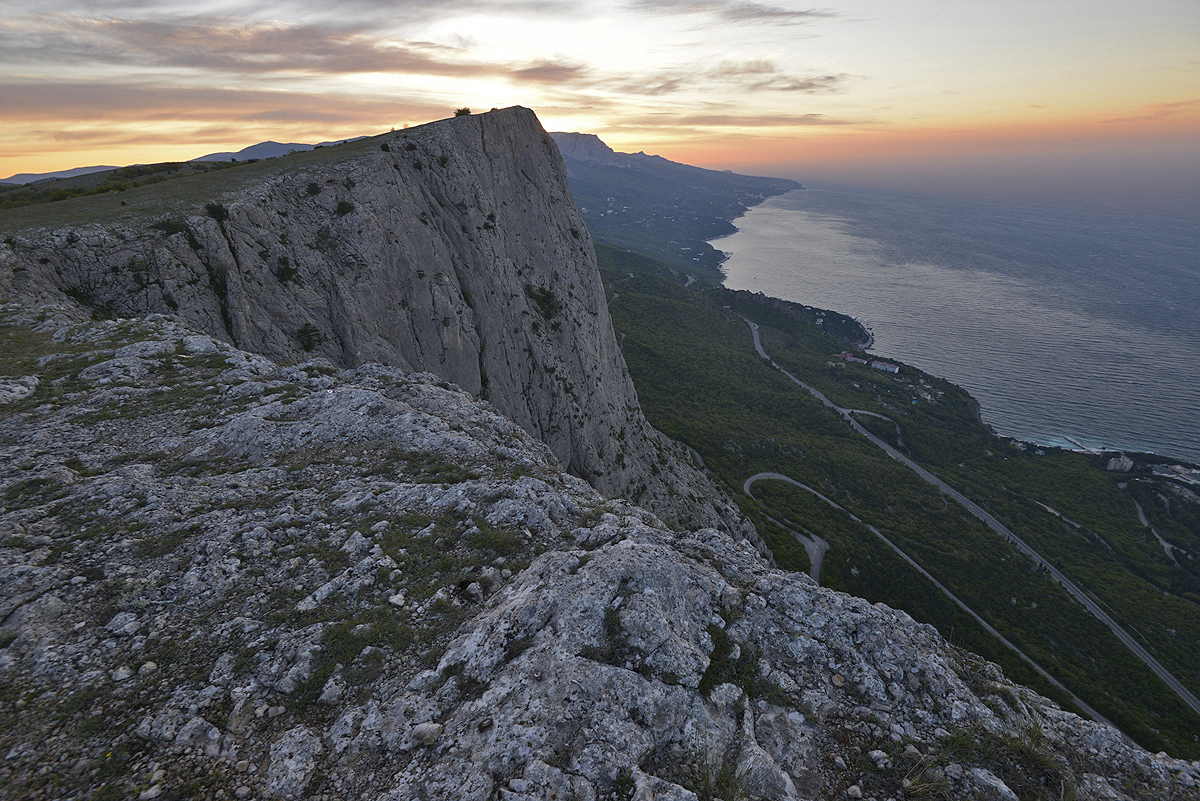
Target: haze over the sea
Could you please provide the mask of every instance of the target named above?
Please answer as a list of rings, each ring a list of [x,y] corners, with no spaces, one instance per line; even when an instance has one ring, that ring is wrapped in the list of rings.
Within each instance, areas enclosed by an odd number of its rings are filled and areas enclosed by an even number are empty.
[[[875,350],[961,384],[981,402],[984,420],[1004,435],[1049,445],[1149,451],[1200,463],[1200,241],[1200,231],[1185,208],[1170,216],[1090,205],[972,198],[961,195],[905,193],[830,186],[811,186],[757,206],[735,222],[740,232],[712,243],[729,254],[726,285],[852,314],[868,323],[876,336]]]

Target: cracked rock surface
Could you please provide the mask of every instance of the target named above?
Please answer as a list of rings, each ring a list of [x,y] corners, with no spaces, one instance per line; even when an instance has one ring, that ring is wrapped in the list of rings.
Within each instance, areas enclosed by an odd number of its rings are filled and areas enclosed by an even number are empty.
[[[341,370],[322,358],[281,366],[163,317],[85,323],[12,305],[0,308],[1,386],[30,387],[0,401],[0,798],[611,799],[1051,798],[1150,799],[1200,798],[1200,767],[1130,746],[1113,729],[1069,714],[900,612],[818,587],[805,576],[775,569],[748,543],[711,528],[675,531],[641,508],[605,497],[562,470],[551,449],[492,407],[436,376],[372,364]]]

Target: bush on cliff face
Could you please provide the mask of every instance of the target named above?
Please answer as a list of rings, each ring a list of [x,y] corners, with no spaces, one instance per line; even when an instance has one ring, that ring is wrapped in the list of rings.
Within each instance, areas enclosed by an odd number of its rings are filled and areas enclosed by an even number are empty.
[[[325,341],[325,338],[318,328],[310,323],[305,323],[297,332],[297,337],[303,350],[309,353]]]
[[[456,109],[455,113],[455,117],[467,116],[471,114],[471,110],[467,107]]]

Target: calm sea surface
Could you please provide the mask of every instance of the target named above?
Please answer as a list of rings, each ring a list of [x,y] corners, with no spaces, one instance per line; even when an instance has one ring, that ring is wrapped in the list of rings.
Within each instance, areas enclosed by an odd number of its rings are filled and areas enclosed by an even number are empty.
[[[1178,217],[927,195],[913,195],[817,186],[771,199],[735,221],[739,231],[712,244],[728,254],[726,285],[842,312],[863,319],[875,334],[874,352],[900,359],[963,386],[982,403],[984,420],[1001,434],[1043,444],[1148,451],[1200,463],[1200,226],[1182,210]]]

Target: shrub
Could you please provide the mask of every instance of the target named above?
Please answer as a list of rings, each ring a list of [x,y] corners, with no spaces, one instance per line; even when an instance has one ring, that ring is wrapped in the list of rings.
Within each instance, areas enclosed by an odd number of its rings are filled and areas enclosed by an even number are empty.
[[[528,283],[525,288],[527,297],[532,300],[543,318],[549,320],[556,316],[562,307],[552,289],[548,287],[536,287]]]
[[[296,276],[298,271],[290,265],[290,261],[287,256],[282,255],[278,257],[278,265],[274,272],[275,277],[279,280],[281,284],[287,284]]]
[[[456,110],[454,114],[456,118],[457,117],[467,116],[471,114],[471,110],[467,107],[463,107]]]
[[[314,196],[320,194],[321,190],[320,186],[317,182],[313,181],[307,184],[306,189],[306,193],[311,196]]]
[[[309,353],[326,340],[325,337],[316,326],[311,323],[306,323],[297,331],[297,337],[303,350]]]
[[[340,216],[350,213],[354,210],[354,206],[352,202],[346,201],[339,201],[335,212]]]
[[[221,204],[213,202],[206,204],[205,211],[210,217],[219,222],[223,222],[229,218],[228,208]]]
[[[165,218],[157,222],[153,223],[150,227],[161,231],[168,236],[178,233],[182,233],[188,230],[186,223],[182,220],[177,218]]]

